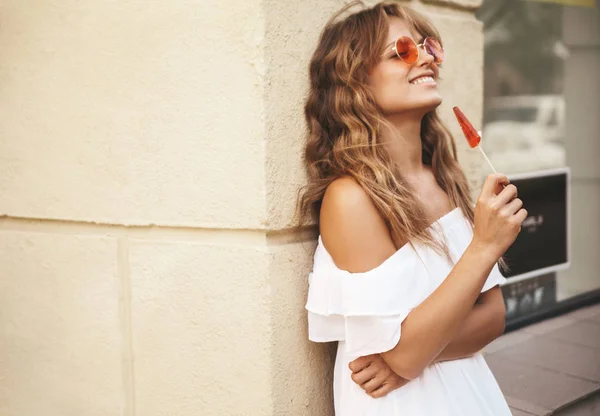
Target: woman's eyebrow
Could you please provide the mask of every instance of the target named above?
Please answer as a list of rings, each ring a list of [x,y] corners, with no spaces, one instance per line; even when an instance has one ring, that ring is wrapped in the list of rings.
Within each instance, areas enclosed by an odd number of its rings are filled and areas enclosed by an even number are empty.
[[[395,40],[392,41],[386,45],[384,49],[386,50],[391,47],[394,46],[395,42]],[[415,43],[420,44],[425,40],[426,36],[420,36],[418,42]]]

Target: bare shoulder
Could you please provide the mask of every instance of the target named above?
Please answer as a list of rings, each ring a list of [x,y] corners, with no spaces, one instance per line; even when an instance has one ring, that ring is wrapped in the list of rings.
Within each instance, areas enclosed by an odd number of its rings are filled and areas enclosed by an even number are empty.
[[[375,268],[396,251],[387,226],[368,193],[362,188],[358,182],[349,177],[343,177],[332,182],[326,190],[321,208],[320,219],[320,232],[324,245],[338,267],[351,272],[363,272]]]

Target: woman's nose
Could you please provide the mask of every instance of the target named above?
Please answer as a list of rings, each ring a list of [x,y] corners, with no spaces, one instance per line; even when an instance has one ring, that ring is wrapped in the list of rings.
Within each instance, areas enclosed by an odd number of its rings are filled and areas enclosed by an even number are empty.
[[[419,66],[421,66],[425,64],[430,64],[434,61],[434,57],[427,50],[425,46],[426,45],[420,45],[419,48],[419,58],[417,64]]]

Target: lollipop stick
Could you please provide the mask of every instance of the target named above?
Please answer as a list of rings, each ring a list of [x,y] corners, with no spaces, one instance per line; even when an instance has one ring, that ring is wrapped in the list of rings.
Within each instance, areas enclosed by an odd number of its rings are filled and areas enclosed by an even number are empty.
[[[480,151],[483,156],[491,168],[494,173],[498,173],[497,172],[493,166],[491,162],[483,150],[481,146],[482,145],[478,145],[477,147]]]

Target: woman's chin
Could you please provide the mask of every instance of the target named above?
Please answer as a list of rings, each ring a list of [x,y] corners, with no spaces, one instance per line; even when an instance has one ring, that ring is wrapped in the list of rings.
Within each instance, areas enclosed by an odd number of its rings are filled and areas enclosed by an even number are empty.
[[[440,96],[436,96],[438,97],[433,97],[427,101],[423,101],[419,106],[415,106],[415,110],[425,113],[431,112],[441,105],[442,101],[442,97]]]
[[[441,95],[440,95],[438,91],[432,91],[431,98],[427,101],[430,101],[430,105],[436,107],[440,105],[442,103],[443,99]]]
[[[437,93],[433,95],[422,100],[411,102],[409,106],[408,103],[404,102],[399,106],[390,106],[387,108],[383,108],[383,114],[387,116],[395,114],[395,115],[406,114],[423,115],[436,109],[443,101],[441,96]]]

